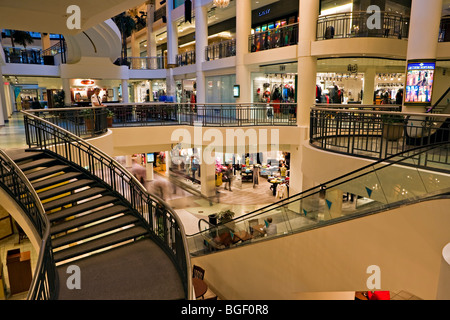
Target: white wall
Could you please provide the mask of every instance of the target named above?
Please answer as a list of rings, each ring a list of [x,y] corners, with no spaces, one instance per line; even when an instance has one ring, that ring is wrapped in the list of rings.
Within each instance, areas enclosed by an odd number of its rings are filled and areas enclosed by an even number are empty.
[[[449,199],[441,199],[402,207],[389,211],[268,241],[263,241],[236,249],[227,250],[201,257],[194,257],[191,263],[200,266],[206,270],[205,281],[222,298],[231,300],[260,299],[299,299],[308,297],[304,293],[355,291],[367,290],[366,282],[370,275],[367,271],[368,266],[375,265],[380,267],[381,290],[405,290],[423,299],[436,299],[443,248],[449,241],[448,227],[450,220],[448,213]]]

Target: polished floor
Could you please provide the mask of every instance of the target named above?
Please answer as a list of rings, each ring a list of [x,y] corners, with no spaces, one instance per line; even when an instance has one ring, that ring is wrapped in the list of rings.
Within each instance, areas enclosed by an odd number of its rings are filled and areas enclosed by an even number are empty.
[[[15,112],[9,120],[4,126],[0,126],[0,149],[13,149],[26,147],[25,132],[23,121],[23,117],[21,113]]]

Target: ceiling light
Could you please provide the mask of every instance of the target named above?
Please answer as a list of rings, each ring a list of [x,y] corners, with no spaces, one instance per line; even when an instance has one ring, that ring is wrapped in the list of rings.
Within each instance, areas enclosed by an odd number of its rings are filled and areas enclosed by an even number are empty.
[[[213,2],[215,6],[220,8],[224,8],[228,6],[230,2],[230,0],[213,0]]]

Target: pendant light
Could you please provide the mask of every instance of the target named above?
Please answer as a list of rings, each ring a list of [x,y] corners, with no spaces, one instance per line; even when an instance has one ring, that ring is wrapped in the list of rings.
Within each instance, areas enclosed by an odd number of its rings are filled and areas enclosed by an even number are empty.
[[[224,8],[228,6],[230,2],[230,0],[213,0],[213,2],[215,6],[220,8]]]

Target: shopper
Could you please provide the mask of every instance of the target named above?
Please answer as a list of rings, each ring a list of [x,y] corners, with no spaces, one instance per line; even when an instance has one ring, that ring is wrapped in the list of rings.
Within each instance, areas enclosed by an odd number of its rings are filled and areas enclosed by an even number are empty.
[[[268,219],[267,217],[267,223],[265,227],[264,226],[264,230],[267,236],[277,235],[277,225],[271,222],[274,222],[270,216]]]
[[[229,190],[229,191],[233,191],[231,189],[231,184],[233,176],[233,172],[231,164],[228,164],[227,168],[224,174],[225,174],[226,178],[227,177],[225,186],[225,190],[228,190],[227,187],[228,184]]]

